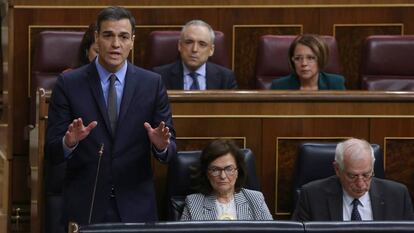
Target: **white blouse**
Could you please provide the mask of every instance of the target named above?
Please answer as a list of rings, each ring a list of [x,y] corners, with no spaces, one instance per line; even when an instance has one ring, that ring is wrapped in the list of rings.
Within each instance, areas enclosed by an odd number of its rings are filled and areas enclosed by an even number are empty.
[[[226,203],[220,203],[216,198],[215,205],[216,203],[217,215],[217,219],[220,220],[237,220],[237,215],[235,203],[234,198],[232,198],[230,202]]]

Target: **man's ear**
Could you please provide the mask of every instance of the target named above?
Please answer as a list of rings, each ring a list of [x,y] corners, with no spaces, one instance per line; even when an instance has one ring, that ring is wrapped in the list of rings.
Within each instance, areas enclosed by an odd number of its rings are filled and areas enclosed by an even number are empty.
[[[94,36],[95,42],[97,42],[99,37],[99,35],[97,31],[94,31]],[[98,46],[99,48],[99,43]]]
[[[132,40],[131,51],[133,49],[134,45],[135,35],[132,35]]]
[[[338,177],[340,174],[340,169],[339,165],[335,160],[332,164],[336,174]]]
[[[211,57],[214,53],[215,47],[213,43],[210,49],[210,52],[209,57]]]
[[[181,53],[181,42],[182,41],[178,40],[177,47],[179,52]]]

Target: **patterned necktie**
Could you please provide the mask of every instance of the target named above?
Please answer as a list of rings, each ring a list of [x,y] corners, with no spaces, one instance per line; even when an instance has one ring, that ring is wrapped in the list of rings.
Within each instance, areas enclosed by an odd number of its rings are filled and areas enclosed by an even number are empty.
[[[190,74],[189,72],[189,76],[192,78],[192,82],[193,81],[190,87],[190,90],[200,90],[200,89],[197,77],[199,75],[195,72],[191,72]]]
[[[113,73],[110,77],[110,81],[108,97],[108,112],[112,133],[115,134],[117,123],[117,119],[118,115],[117,110],[117,97],[115,85],[115,82],[117,78]]]
[[[352,202],[353,207],[351,215],[351,221],[362,221],[360,214],[358,210],[358,205],[361,204],[359,200],[358,199],[354,199]]]

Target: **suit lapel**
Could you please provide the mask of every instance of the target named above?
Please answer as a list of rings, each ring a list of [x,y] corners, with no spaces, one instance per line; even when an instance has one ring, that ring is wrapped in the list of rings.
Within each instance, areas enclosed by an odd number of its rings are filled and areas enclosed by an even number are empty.
[[[216,199],[214,195],[209,195],[204,198],[203,208],[204,210],[204,214],[201,214],[201,218],[205,218],[202,220],[217,220],[216,211],[215,201]]]
[[[328,204],[330,217],[332,221],[342,221],[343,219],[342,200],[342,193],[341,191],[341,195],[330,195],[328,199]]]
[[[373,220],[378,221],[384,220],[385,218],[385,214],[384,207],[385,203],[383,198],[382,197],[382,192],[377,187],[375,178],[372,179],[369,193],[371,202],[371,206],[372,210]]]
[[[125,117],[129,107],[134,95],[135,90],[138,85],[138,78],[135,77],[135,72],[132,65],[128,62],[128,66],[125,79],[125,83],[123,93],[118,121],[118,127]]]
[[[325,90],[329,89],[328,87],[328,83],[326,81],[324,74],[320,72],[319,75],[318,86],[319,90]]]
[[[87,79],[89,83],[91,90],[105,123],[107,129],[110,135],[111,134],[112,134],[109,118],[107,111],[107,107],[105,102],[101,84],[100,81],[99,75],[96,68],[95,62],[91,62],[91,63],[88,68],[87,73],[88,78]]]
[[[212,89],[221,89],[220,85],[221,79],[220,81],[221,77],[217,73],[217,69],[208,62],[206,64],[206,88],[207,90]]]
[[[249,209],[249,204],[245,196],[241,190],[240,192],[236,193],[235,196],[235,203],[237,215],[237,220],[249,220],[254,219],[249,215],[251,215]]]
[[[289,82],[288,86],[292,86],[293,88],[294,89],[298,89],[299,91],[300,87],[300,83],[299,78],[297,75],[293,74],[289,80],[290,84]]]
[[[329,214],[332,222],[333,221],[343,221],[343,202],[342,198],[343,194],[341,185],[338,178],[337,178],[333,181],[335,182],[333,188],[334,189],[328,190],[326,191],[328,196],[328,204]],[[337,194],[339,193],[340,195]]]
[[[180,61],[176,62],[172,68],[171,71],[171,80],[169,80],[170,83],[172,87],[172,89],[183,90],[184,90],[184,79],[183,70],[183,66],[180,59]]]

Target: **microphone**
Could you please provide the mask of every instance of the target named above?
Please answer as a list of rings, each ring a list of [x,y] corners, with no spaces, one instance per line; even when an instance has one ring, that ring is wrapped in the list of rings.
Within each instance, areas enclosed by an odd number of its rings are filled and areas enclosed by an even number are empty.
[[[97,186],[100,169],[100,165],[104,149],[104,145],[105,144],[101,143],[100,150],[98,152],[99,159],[98,160],[97,170],[94,185],[90,209],[89,216],[88,224],[91,224],[91,221],[93,212],[94,204],[96,193],[96,188]]]

